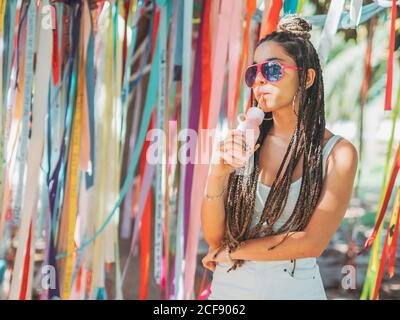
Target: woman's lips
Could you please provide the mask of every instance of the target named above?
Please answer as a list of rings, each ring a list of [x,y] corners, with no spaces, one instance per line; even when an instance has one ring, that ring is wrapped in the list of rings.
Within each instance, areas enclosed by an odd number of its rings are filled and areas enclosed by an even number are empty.
[[[260,98],[263,98],[265,100],[268,94],[269,95],[271,94],[269,93],[262,93],[261,95],[260,93]]]
[[[264,95],[261,95],[260,100],[259,98],[260,105],[264,105],[265,107],[266,103],[266,94],[262,94]]]
[[[260,96],[268,94],[272,94],[270,92],[266,92],[260,91],[262,92],[258,92],[257,95]]]

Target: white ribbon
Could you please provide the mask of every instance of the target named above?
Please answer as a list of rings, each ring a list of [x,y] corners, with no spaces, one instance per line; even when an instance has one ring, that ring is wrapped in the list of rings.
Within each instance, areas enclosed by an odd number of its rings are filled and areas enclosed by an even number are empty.
[[[331,2],[326,19],[324,27],[322,33],[320,43],[318,48],[318,52],[320,59],[321,64],[324,65],[327,59],[330,48],[331,48],[334,37],[337,31],[340,18],[344,6],[345,0],[336,0]]]
[[[357,27],[360,21],[361,16],[362,6],[363,0],[352,0],[350,6],[350,28],[354,28]]]
[[[13,272],[13,280],[11,286],[10,299],[19,299],[24,257],[28,238],[32,215],[37,205],[37,192],[39,185],[39,181],[40,165],[44,149],[45,125],[48,97],[48,84],[50,79],[51,63],[50,65],[52,50],[52,33],[51,29],[41,28],[39,38],[35,83],[35,97],[32,110],[32,133],[27,160],[27,179],[25,185],[24,199],[22,208],[21,223],[16,260]],[[30,104],[30,98],[33,78],[33,68],[33,64],[34,40],[36,17],[36,2],[32,0],[28,10],[28,30],[26,69],[25,70],[25,83],[24,92],[28,90],[29,96],[24,97],[24,103]],[[34,229],[35,224],[32,224],[32,232],[31,251],[34,245],[35,234]],[[40,5],[48,5],[48,0],[43,0]],[[31,260],[33,260],[33,250],[31,252]],[[25,102],[25,98],[29,100]],[[30,294],[27,294],[28,299]]]

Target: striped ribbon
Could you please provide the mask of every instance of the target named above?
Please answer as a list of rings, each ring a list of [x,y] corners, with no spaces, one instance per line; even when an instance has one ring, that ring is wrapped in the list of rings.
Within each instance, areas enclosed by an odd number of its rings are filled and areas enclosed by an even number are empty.
[[[51,65],[47,63],[51,58],[52,38],[50,29],[41,28],[39,34],[39,39],[37,53],[37,57],[38,61],[36,66],[35,79],[35,97],[32,108],[32,122],[31,126],[36,129],[32,131],[29,144],[29,150],[27,160],[27,178],[25,186],[30,189],[34,186],[34,191],[28,192],[25,189],[25,194],[22,212],[22,216],[27,217],[31,212],[32,216],[29,231],[29,237],[25,262],[30,257],[34,257],[34,246],[31,247],[29,241],[35,245],[38,233],[36,231],[37,224],[32,222],[37,221],[38,215],[35,209],[37,205],[40,173],[40,166],[42,159],[44,149],[45,131],[45,119],[47,111],[48,90],[49,86],[41,84],[48,84],[50,81]],[[34,259],[30,259],[29,269],[27,270],[29,275],[28,279],[26,279],[27,297],[30,298],[31,294]],[[44,6],[50,3],[46,0],[40,2],[39,13]],[[21,294],[24,292],[21,288]]]
[[[165,208],[165,188],[166,170],[165,172],[166,165],[163,163],[165,159],[165,141],[162,137],[161,140],[158,144],[158,158],[159,162],[156,168],[156,189],[155,208],[154,253],[154,277],[157,284],[161,284],[163,262],[162,264],[163,248],[163,237],[162,233]],[[159,60],[156,62],[159,63],[158,101],[156,124],[157,129],[165,133],[165,119],[166,97],[166,54],[168,21],[167,18],[168,13],[167,2],[165,1],[157,1],[158,6],[160,6],[159,36]]]
[[[18,226],[21,222],[20,229],[20,234],[13,272],[10,293],[10,299],[17,299],[20,295],[22,275],[24,268],[24,256],[27,250],[28,238],[31,222],[31,211],[23,211],[24,215],[20,218],[20,212],[22,204],[23,186],[23,180],[25,172],[25,166],[27,154],[27,150],[29,135],[29,121],[31,109],[31,95],[33,80],[33,68],[35,47],[36,7],[35,1],[30,1],[28,5],[27,20],[27,29],[25,58],[24,71],[24,92],[23,96],[22,129],[20,136],[18,155],[17,159],[18,167],[18,182],[16,188],[16,193],[13,214],[13,220],[14,226]]]
[[[11,21],[15,21],[17,8],[17,2],[7,2],[6,11],[7,13],[4,22],[4,35],[3,39],[4,43],[3,60],[2,66],[3,68],[1,76],[2,80],[2,88],[3,96],[0,101],[1,105],[0,128],[0,189],[1,193],[0,200],[0,206],[2,212],[6,212],[9,203],[8,196],[10,192],[8,183],[6,178],[7,176],[6,168],[7,160],[5,155],[7,155],[7,144],[3,144],[7,140],[8,132],[7,128],[9,125],[10,120],[6,121],[9,113],[7,113],[8,105],[8,97],[12,98],[15,92],[15,88],[12,90],[8,90],[8,86],[10,79],[10,74],[12,58],[12,53],[14,49],[14,42],[15,28],[11,25]],[[6,215],[2,214],[0,218],[0,257],[3,257],[6,250],[6,244],[9,238],[11,224],[6,219]],[[2,184],[4,180],[6,180],[6,184]]]
[[[191,65],[192,27],[193,5],[193,0],[184,1],[183,12],[183,30],[186,30],[183,34],[182,51],[182,74],[181,115],[181,129],[185,129],[189,127],[189,101]],[[180,179],[179,184],[180,188],[179,192],[180,196],[178,199],[178,220],[181,219],[178,226],[182,226],[182,219],[184,228],[183,233],[184,240],[183,243],[184,247],[182,252],[182,247],[177,247],[177,256],[184,255],[187,249],[188,229],[188,223],[190,215],[190,210],[185,204],[185,199],[190,196],[186,191],[187,185],[185,184],[187,172],[187,163],[180,163]],[[179,284],[181,278],[183,275],[183,269],[175,267],[175,276]],[[179,285],[175,287],[178,293],[183,293]]]

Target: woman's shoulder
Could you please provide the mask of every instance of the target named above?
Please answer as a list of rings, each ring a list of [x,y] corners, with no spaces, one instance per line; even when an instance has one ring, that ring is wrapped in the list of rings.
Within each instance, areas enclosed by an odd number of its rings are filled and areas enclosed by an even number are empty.
[[[330,135],[331,134],[328,140],[334,136],[338,136],[339,138],[333,146],[328,156],[327,161],[327,166],[328,166],[327,170],[331,170],[328,168],[334,166],[337,170],[343,171],[353,170],[357,167],[358,163],[358,153],[357,149],[352,142],[340,135],[334,134],[329,131]]]
[[[357,151],[356,147],[354,146],[352,142],[342,136],[343,135],[336,134],[333,132],[327,129],[325,129],[324,138],[324,145],[328,144],[326,143],[328,142],[335,137],[337,138],[337,142],[333,147],[332,151],[336,148],[337,150],[338,146],[340,146],[339,148],[343,149],[343,146],[348,146],[346,147],[354,150],[352,151]]]

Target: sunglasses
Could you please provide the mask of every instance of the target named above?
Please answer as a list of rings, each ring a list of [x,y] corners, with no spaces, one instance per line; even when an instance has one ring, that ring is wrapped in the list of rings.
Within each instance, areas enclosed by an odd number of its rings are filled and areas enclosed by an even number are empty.
[[[251,65],[246,68],[245,75],[245,82],[247,86],[251,88],[254,84],[258,74],[261,70],[261,74],[266,81],[276,82],[282,79],[285,69],[293,69],[302,70],[302,68],[295,66],[287,65],[283,64],[278,61],[268,61],[257,64]]]

